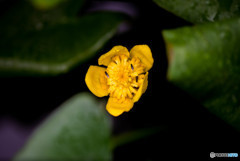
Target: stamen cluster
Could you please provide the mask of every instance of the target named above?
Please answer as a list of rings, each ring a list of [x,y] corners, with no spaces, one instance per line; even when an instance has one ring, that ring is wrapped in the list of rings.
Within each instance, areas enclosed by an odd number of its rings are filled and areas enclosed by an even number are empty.
[[[111,97],[115,98],[118,102],[123,102],[127,98],[133,98],[136,93],[143,82],[144,81],[145,73],[144,71],[145,67],[137,57],[129,58],[126,56],[122,54],[123,55],[118,55],[112,58],[112,61],[108,66],[105,72],[107,80],[107,85],[109,86],[108,91]]]

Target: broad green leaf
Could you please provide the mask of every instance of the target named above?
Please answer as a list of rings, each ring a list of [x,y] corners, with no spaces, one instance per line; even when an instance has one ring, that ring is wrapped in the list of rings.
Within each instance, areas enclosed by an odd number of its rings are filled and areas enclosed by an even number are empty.
[[[49,160],[54,161],[79,160],[92,161],[97,160],[102,161],[111,160],[110,137],[111,132],[110,127],[110,123],[105,111],[94,98],[90,95],[86,93],[82,93],[74,96],[62,105],[43,123],[40,126],[33,134],[25,146],[20,152],[14,159],[14,161],[37,160]]]
[[[240,1],[238,0],[154,0],[159,6],[169,11],[186,20],[196,24],[208,22],[213,22],[215,21],[227,19],[235,17],[240,16]]]
[[[105,12],[93,13],[77,18],[76,14],[83,1],[69,0],[67,2],[61,3],[54,8],[46,11],[38,10],[25,1],[20,1],[18,5],[6,14],[0,21],[1,30],[0,35],[0,76],[27,75],[55,75],[67,72],[77,65],[91,57],[115,34],[119,24],[126,18],[121,13]]]
[[[84,1],[82,0],[66,0],[50,10],[41,10],[37,9],[31,5],[32,4],[25,0],[20,0],[22,1],[18,1],[15,5],[10,8],[8,12],[4,13],[0,18],[0,22],[1,30],[0,35],[1,40],[8,39],[13,39],[12,37],[19,35],[17,34],[22,34],[26,32],[33,31],[40,31],[49,27],[54,26],[58,24],[65,24],[72,19],[75,18],[79,10],[82,6]]]
[[[73,67],[94,55],[114,34],[119,24],[123,18],[122,15],[111,13],[99,13],[85,16],[78,20],[74,20],[66,24],[60,24],[56,26],[47,28],[43,30],[30,32],[17,35],[13,39],[6,41],[0,41],[0,75],[54,75],[67,72]]]
[[[171,82],[189,93],[202,103],[207,109],[227,122],[240,131],[240,54],[240,32],[239,28],[240,24],[240,18],[230,20],[202,25],[192,27],[188,27],[172,30],[166,30],[162,32],[166,43],[169,61],[168,78]]]

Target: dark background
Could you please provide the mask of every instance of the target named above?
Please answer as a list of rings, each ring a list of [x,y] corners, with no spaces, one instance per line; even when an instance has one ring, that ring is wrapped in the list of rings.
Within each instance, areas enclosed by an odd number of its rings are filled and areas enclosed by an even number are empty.
[[[112,117],[113,123],[113,134],[116,135],[120,133],[143,128],[156,127],[160,127],[161,130],[153,136],[118,147],[114,152],[114,161],[131,160],[162,160],[160,159],[168,160],[184,158],[185,159],[195,159],[200,158],[208,161],[210,152],[227,153],[240,152],[237,148],[240,144],[239,133],[229,125],[224,122],[209,112],[196,100],[180,89],[168,82],[166,78],[167,68],[167,62],[165,46],[161,33],[165,29],[172,29],[184,26],[191,26],[192,24],[160,8],[153,2],[148,0],[142,1],[133,0],[129,1],[118,1],[119,3],[103,3],[99,1],[88,0],[79,16],[97,10],[105,9],[122,11],[129,15],[129,20],[121,26],[120,32],[105,45],[98,53],[95,57],[66,74],[53,77],[28,77],[0,78],[0,106],[1,110],[0,121],[0,160],[7,160],[13,156],[22,146],[33,130],[46,116],[74,94],[85,91],[89,91],[85,84],[84,78],[87,70],[90,65],[97,64],[98,57],[111,49],[114,45],[121,45],[125,46],[130,50],[134,45],[141,44],[145,44],[149,45],[152,51],[154,59],[154,65],[150,72],[148,89],[141,99],[136,103],[131,111],[116,118]],[[16,0],[0,0],[1,16],[10,7],[14,4]]]

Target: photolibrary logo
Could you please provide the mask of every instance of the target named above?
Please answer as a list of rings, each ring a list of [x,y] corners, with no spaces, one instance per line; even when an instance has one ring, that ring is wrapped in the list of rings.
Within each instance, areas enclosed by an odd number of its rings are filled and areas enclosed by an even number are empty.
[[[221,157],[238,157],[238,153],[217,153],[211,152],[210,154],[210,158]]]

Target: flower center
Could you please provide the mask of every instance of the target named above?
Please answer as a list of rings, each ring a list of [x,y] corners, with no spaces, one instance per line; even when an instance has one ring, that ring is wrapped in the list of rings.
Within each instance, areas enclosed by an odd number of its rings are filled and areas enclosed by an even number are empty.
[[[109,84],[109,90],[108,88],[111,97],[115,98],[119,101],[121,102],[125,100],[127,98],[131,98],[135,95],[139,88],[142,84],[145,76],[145,72],[144,71],[145,67],[138,58],[134,57],[130,59],[127,56],[123,55],[119,55],[112,58],[112,61],[108,66],[105,73],[106,74],[107,82],[108,86]]]

